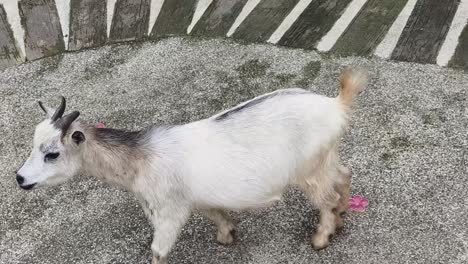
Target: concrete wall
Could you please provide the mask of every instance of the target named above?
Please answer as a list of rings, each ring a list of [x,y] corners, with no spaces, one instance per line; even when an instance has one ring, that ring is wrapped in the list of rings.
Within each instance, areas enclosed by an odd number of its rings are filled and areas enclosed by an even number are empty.
[[[314,49],[342,56],[356,55],[363,56],[376,56],[386,59],[436,64],[443,66],[468,68],[468,0],[281,0],[58,0],[0,0],[0,69],[13,65],[69,51],[73,51],[126,41],[138,41],[178,35],[210,37],[229,37],[248,42],[264,42],[296,48]]]

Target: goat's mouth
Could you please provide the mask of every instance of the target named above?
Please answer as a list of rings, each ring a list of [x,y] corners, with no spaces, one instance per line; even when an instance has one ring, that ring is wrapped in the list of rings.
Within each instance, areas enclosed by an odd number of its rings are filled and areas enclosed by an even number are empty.
[[[33,183],[35,184],[24,185],[20,185],[21,188],[25,190],[30,190],[35,186],[36,186],[37,183]]]

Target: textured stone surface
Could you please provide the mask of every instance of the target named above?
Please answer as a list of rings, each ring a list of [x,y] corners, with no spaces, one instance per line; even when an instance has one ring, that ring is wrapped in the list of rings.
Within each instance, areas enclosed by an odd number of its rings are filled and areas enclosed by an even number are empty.
[[[298,0],[290,0],[286,1],[278,0],[262,0],[254,8],[236,30],[232,37],[253,42],[258,42],[267,41],[268,39],[298,2]]]
[[[69,50],[77,50],[85,48],[95,47],[104,45],[107,39],[107,33],[106,29],[107,25],[106,17],[107,11],[106,1],[84,0],[71,1],[70,14],[70,29]]]
[[[15,41],[12,30],[7,18],[4,7],[0,3],[0,70],[12,65],[14,65],[21,62],[21,58],[17,48],[15,44]]]
[[[293,50],[266,45],[243,45],[221,40],[196,41],[177,38],[153,43],[107,47],[54,57],[7,69],[0,73],[0,213],[0,263],[150,263],[151,229],[135,199],[128,193],[108,186],[90,177],[81,176],[61,186],[27,192],[21,190],[15,185],[14,172],[29,154],[34,125],[44,117],[36,101],[42,99],[51,104],[58,103],[58,94],[67,96],[69,109],[81,110],[81,120],[92,123],[103,122],[109,127],[136,129],[151,124],[173,124],[197,120],[252,97],[279,88],[301,86],[328,96],[337,96],[339,69],[348,64],[364,65],[370,69],[370,85],[358,100],[358,107],[341,147],[343,161],[353,169],[352,193],[364,195],[371,202],[365,213],[351,213],[346,219],[346,227],[334,237],[329,248],[319,252],[313,250],[310,243],[318,215],[301,193],[295,190],[289,191],[282,202],[271,208],[232,213],[238,228],[236,243],[228,248],[215,243],[215,227],[196,213],[186,225],[170,257],[171,263],[250,263],[254,264],[289,263],[467,263],[467,171],[467,97],[468,75],[460,71],[445,69],[432,65],[388,62],[353,58],[339,59],[322,58],[313,51]]]
[[[382,0],[368,0],[363,6],[341,37],[336,42],[332,50],[333,51],[338,54],[343,55],[367,56],[372,54],[383,39],[399,14],[407,2],[407,0],[396,0],[392,1]]]
[[[51,0],[21,0],[18,2],[19,12],[21,19],[21,23],[25,31],[25,37],[24,35],[26,57],[28,61],[58,54],[64,52],[65,48],[61,26],[55,1]]]
[[[225,36],[244,6],[247,0],[214,0],[207,9],[204,13],[200,20],[198,21],[190,34],[194,35],[209,36],[211,37],[216,36]]]
[[[118,0],[114,8],[114,12],[109,38],[110,42],[115,42],[141,39],[147,35],[149,19],[150,5],[150,0]]]
[[[442,2],[437,0],[419,0],[416,4],[411,15],[408,20],[395,48],[392,53],[391,58],[395,60],[425,63],[435,63],[439,50],[449,30],[452,21],[460,1],[461,0],[450,0]]]
[[[465,69],[465,71],[468,71],[468,25],[466,25],[459,38],[459,42],[454,55],[453,56],[449,64],[450,66],[455,67],[460,67]]]
[[[316,45],[324,35],[326,35],[328,32],[343,13],[351,0],[313,0],[307,7],[293,24],[286,32],[279,42],[280,45],[299,48],[314,49]]]
[[[187,28],[191,22],[196,8],[197,0],[185,0],[181,1],[177,0],[165,0],[162,5],[161,10],[152,29],[150,37],[156,38],[174,35],[186,35],[187,31]]]

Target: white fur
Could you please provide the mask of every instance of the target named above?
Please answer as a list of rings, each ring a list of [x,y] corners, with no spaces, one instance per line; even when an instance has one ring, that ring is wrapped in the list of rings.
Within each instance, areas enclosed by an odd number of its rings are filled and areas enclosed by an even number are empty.
[[[226,120],[215,121],[216,116],[172,129],[161,134],[155,133],[152,140],[152,147],[156,153],[151,165],[152,174],[138,179],[135,186],[137,190],[147,185],[148,178],[175,178],[183,182],[184,193],[190,195],[190,199],[196,206],[219,207],[233,209],[264,206],[278,199],[289,184],[296,182],[298,177],[304,177],[303,167],[319,155],[321,150],[336,140],[345,124],[345,115],[336,99],[310,93],[306,94],[278,96],[268,99],[258,105],[242,110]]]

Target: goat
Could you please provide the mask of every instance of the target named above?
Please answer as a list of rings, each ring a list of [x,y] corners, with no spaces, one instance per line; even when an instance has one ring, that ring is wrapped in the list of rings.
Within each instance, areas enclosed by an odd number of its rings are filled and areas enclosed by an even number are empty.
[[[75,111],[63,116],[66,103],[64,96],[57,110],[38,103],[48,117],[36,126],[31,154],[22,167],[17,171],[16,178],[20,188],[28,189],[61,183],[77,174],[84,173],[123,187],[136,195],[154,229],[151,247],[153,264],[166,263],[168,254],[175,243],[181,229],[193,210],[199,210],[217,225],[217,240],[224,245],[233,242],[234,225],[226,210],[240,210],[267,206],[280,199],[287,188],[293,186],[302,189],[320,211],[319,225],[311,240],[314,249],[321,249],[329,245],[329,237],[338,228],[343,226],[342,214],[346,212],[351,178],[351,171],[341,164],[338,153],[338,144],[345,130],[352,108],[353,99],[366,86],[367,76],[366,72],[347,69],[341,74],[341,89],[338,97],[331,98],[313,93],[303,89],[283,89],[257,97],[211,117],[182,125],[150,128],[135,132],[104,128],[81,124],[77,119],[80,113]]]

